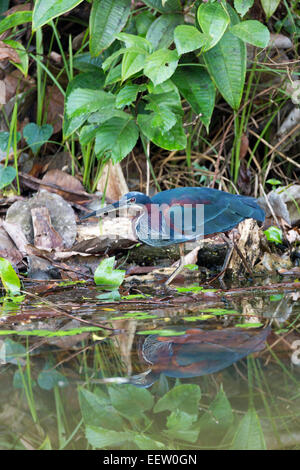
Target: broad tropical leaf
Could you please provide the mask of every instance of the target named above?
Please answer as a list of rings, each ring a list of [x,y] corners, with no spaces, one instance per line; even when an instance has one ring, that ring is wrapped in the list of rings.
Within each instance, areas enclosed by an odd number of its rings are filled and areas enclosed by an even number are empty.
[[[159,49],[147,57],[146,63],[144,69],[144,74],[151,79],[155,86],[165,81],[172,76],[176,69],[178,62],[178,55],[175,50]]]
[[[268,20],[273,14],[274,14],[278,6],[279,6],[280,0],[261,0],[261,2],[262,6]]]
[[[237,24],[230,28],[230,32],[244,41],[255,46],[263,48],[267,47],[270,40],[270,33],[267,27],[258,21],[254,20],[247,20],[249,21],[244,21]]]
[[[227,31],[219,42],[211,49],[204,53],[204,59],[207,65],[208,70],[211,77],[220,92],[224,98],[233,109],[238,109],[241,101],[245,81],[246,67],[246,47],[243,41]]]
[[[206,45],[205,49],[208,50],[215,46],[222,37],[225,32],[230,20],[229,16],[227,12],[223,6],[219,3],[215,2],[216,3],[202,3],[199,7],[197,11],[197,18],[203,32],[211,38],[209,44]]]
[[[181,25],[184,21],[183,15],[179,14],[166,14],[158,17],[151,25],[148,30],[146,37],[151,43],[154,50],[162,48],[168,48],[174,40],[174,30],[176,26]]]
[[[90,51],[93,56],[99,55],[102,50],[107,48],[114,40],[116,35],[120,32],[126,23],[130,10],[131,0],[94,0],[92,6],[90,17]]]
[[[196,27],[188,25],[180,25],[175,28],[174,34],[174,39],[177,50],[179,55],[199,49],[207,43],[209,43],[209,37],[203,33],[200,32]]]
[[[98,158],[105,156],[111,158],[112,162],[115,163],[120,162],[132,150],[136,143],[139,135],[138,128],[129,114],[127,119],[123,119],[118,117],[113,118],[100,125],[96,136],[95,147],[95,151]]]
[[[255,0],[234,0],[234,7],[237,12],[243,17],[253,5],[254,1]]]
[[[139,114],[137,120],[143,134],[156,145],[165,149],[170,150],[180,150],[185,148],[187,141],[186,136],[183,129],[181,119],[177,119],[176,123],[167,133],[162,133],[158,127],[151,127],[153,123],[153,118],[152,114]]]
[[[215,87],[207,71],[201,67],[185,66],[177,69],[172,78],[172,80],[176,85],[185,99],[188,101],[195,113],[200,115],[200,119],[208,129],[215,103]]]
[[[63,0],[65,1],[57,0],[36,0],[33,12],[32,21],[32,27],[33,31],[44,25],[48,23],[53,19],[69,11],[81,3],[84,0]]]
[[[162,13],[167,13],[178,12],[182,10],[182,6],[181,5],[180,0],[145,0],[144,3],[150,7]]]

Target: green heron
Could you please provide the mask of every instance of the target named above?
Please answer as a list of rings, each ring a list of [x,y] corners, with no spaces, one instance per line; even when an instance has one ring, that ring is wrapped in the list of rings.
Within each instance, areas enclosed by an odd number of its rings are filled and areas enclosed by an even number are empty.
[[[180,264],[165,283],[167,285],[180,273],[184,266],[184,258],[183,243],[230,231],[245,219],[250,218],[263,222],[266,215],[258,204],[255,198],[232,194],[211,188],[197,187],[185,187],[163,191],[150,198],[145,194],[138,192],[130,192],[117,201],[82,217],[84,219],[93,216],[100,216],[116,210],[131,207],[137,207],[140,211],[138,216],[134,218],[133,225],[136,236],[143,243],[156,247],[161,247],[178,244],[180,249]],[[225,236],[225,240],[229,246],[221,273],[225,271],[234,247],[231,241]],[[246,264],[243,256],[242,261]]]

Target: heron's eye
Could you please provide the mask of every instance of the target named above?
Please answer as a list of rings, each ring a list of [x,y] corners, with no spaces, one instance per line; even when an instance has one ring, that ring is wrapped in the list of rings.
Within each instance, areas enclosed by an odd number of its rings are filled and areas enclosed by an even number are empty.
[[[130,204],[131,203],[135,203],[136,199],[133,197],[129,199]]]

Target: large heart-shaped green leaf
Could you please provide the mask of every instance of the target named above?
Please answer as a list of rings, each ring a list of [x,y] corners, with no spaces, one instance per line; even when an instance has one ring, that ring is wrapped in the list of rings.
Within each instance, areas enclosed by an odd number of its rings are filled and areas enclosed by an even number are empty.
[[[0,132],[0,149],[4,152],[6,152],[9,144],[9,139],[10,133],[6,131],[2,131],[4,132]],[[21,135],[18,131],[17,133],[17,142],[19,142],[21,138]],[[11,145],[13,141],[14,140],[11,140]]]
[[[38,152],[42,145],[47,142],[53,133],[53,128],[51,124],[47,124],[40,126],[34,123],[29,123],[24,127],[23,131],[23,135],[27,143],[35,155]]]
[[[6,167],[4,167],[0,165],[0,190],[5,187],[9,185],[14,180],[16,176],[16,172],[15,168],[10,166]]]
[[[120,32],[125,25],[130,12],[131,0],[94,0],[92,6],[90,17],[90,51],[93,56],[99,55],[102,50],[107,48],[114,40],[116,35]]]

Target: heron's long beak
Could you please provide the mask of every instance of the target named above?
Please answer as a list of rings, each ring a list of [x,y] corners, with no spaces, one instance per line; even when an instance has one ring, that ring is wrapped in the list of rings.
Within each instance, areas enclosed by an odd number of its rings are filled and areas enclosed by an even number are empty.
[[[97,216],[95,217],[100,217],[107,213],[109,213],[118,210],[119,208],[123,208],[128,206],[127,201],[118,201],[104,207],[80,217],[80,220],[82,220],[87,218]]]

